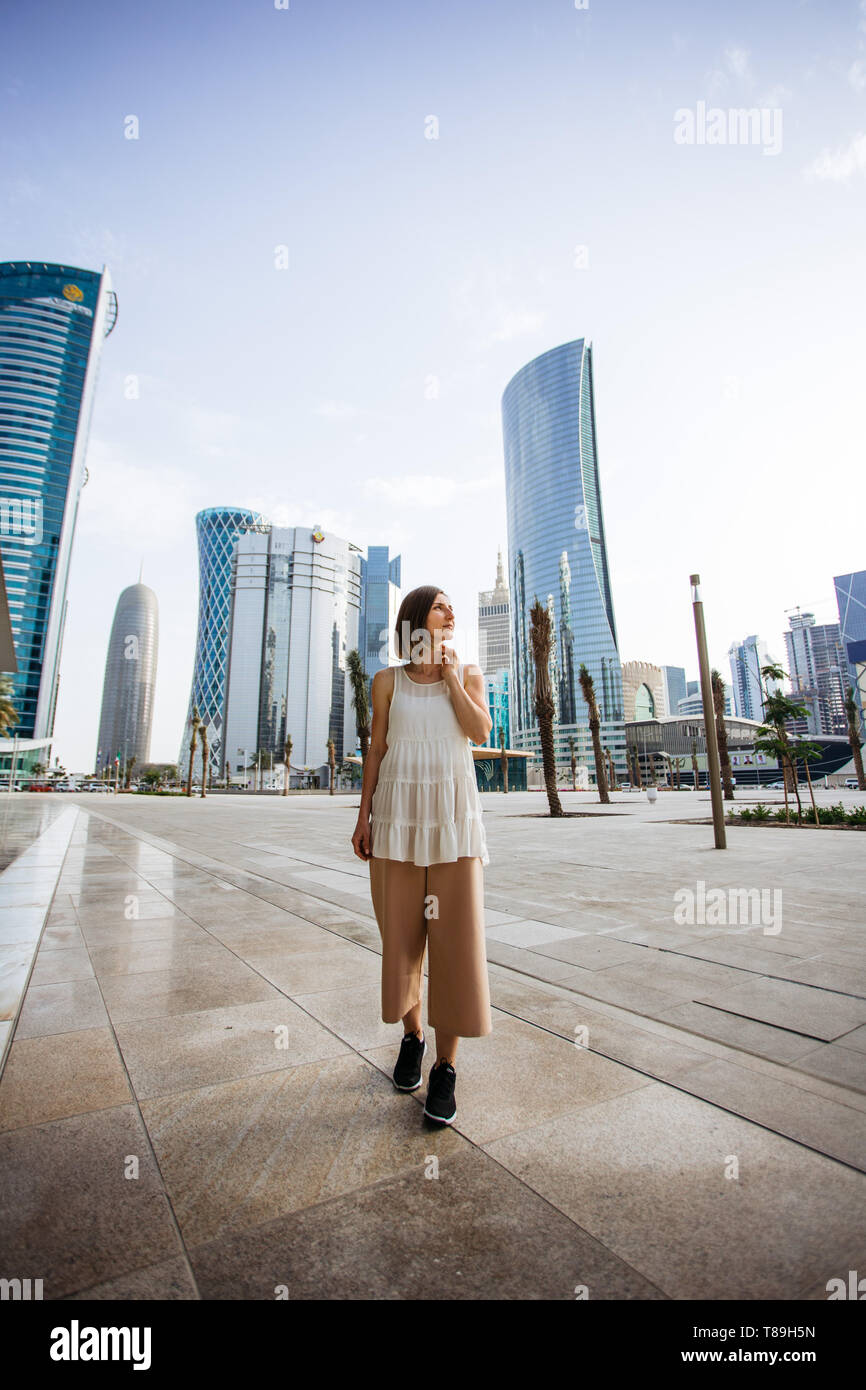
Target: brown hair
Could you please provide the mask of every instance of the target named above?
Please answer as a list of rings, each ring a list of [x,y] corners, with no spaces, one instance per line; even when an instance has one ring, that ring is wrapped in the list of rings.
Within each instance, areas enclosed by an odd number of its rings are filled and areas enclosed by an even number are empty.
[[[412,590],[402,600],[395,624],[395,651],[399,658],[411,659],[411,650],[414,635],[420,630],[425,630],[427,620],[438,593],[445,591],[435,586],[425,585]]]

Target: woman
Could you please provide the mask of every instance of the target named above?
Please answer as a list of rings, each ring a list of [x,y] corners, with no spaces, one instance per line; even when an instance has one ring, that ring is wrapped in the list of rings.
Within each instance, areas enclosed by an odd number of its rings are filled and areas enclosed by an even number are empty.
[[[382,1021],[402,1021],[405,1031],[393,1076],[397,1089],[414,1092],[421,1084],[421,1064],[427,1049],[422,1027],[422,963],[428,946],[428,1020],[435,1031],[437,1060],[430,1073],[424,1114],[447,1125],[455,1119],[455,1061],[459,1036],[485,1036],[492,1031],[484,926],[483,867],[489,860],[470,742],[484,743],[493,725],[484,700],[481,669],[459,663],[454,649],[444,643],[454,634],[454,614],[446,594],[431,585],[412,590],[401,603],[395,630],[397,655],[409,658],[406,665],[388,667],[374,674],[372,685],[373,722],[362,787],[360,811],[352,842],[356,855],[369,861],[372,899],[382,941]]]

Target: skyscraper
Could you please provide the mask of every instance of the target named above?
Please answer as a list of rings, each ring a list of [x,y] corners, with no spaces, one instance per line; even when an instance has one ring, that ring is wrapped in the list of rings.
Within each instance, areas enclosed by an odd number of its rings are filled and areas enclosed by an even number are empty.
[[[762,723],[764,715],[764,679],[760,673],[765,665],[775,664],[768,653],[766,643],[754,633],[741,641],[732,643],[729,649],[729,660],[731,668],[735,715]],[[782,688],[782,682],[768,678],[766,685],[771,692]]]
[[[478,592],[478,646],[481,668],[483,675],[493,675],[502,670],[511,671],[511,633],[509,592],[505,579],[500,548],[497,558],[496,582],[493,590]]]
[[[816,624],[814,614],[798,611],[789,617],[789,631],[784,634],[787,651],[788,672],[792,688],[792,696],[809,710],[807,718],[792,722],[794,731],[815,735],[844,735],[847,729],[844,702],[848,673],[848,665],[843,649],[839,624]]]
[[[117,321],[117,303],[106,266],[100,272],[54,263],[0,262],[0,542],[18,669],[12,678],[12,699],[21,717],[14,734],[49,746],[53,735],[66,609],[66,592],[80,492],[86,480],[85,456],[102,343]]]
[[[228,681],[225,708],[224,772],[236,779],[261,751],[265,756],[264,769],[283,763],[287,733],[292,739],[292,767],[324,771],[328,761],[327,739],[333,739],[338,762],[355,752],[356,736],[351,686],[346,677],[346,654],[357,646],[361,600],[361,551],[357,545],[314,527],[281,528],[265,526],[241,536],[237,542],[232,583]]]
[[[842,645],[847,667],[847,685],[853,686],[855,699],[859,705],[861,718],[866,725],[866,705],[864,701],[864,660],[866,656],[866,570],[834,577],[834,584],[839,615]]]
[[[149,761],[158,647],[158,605],[155,593],[146,585],[139,583],[126,587],[119,597],[108,644],[95,766],[97,773],[114,764],[115,757],[119,756],[122,769],[132,757],[138,765]]]
[[[666,714],[670,717],[676,716],[678,702],[687,695],[685,668],[663,665],[661,668],[663,673]]]
[[[513,685],[509,696],[513,746],[541,752],[534,703],[535,668],[530,644],[531,610],[536,599],[550,612],[552,635],[550,674],[555,713],[557,761],[569,765],[569,735],[574,735],[579,760],[594,769],[587,708],[579,682],[579,665],[585,664],[593,682],[601,719],[601,743],[611,749],[618,767],[626,769],[621,668],[608,566],[597,453],[592,348],[583,338],[548,351],[524,366],[509,382],[502,399],[511,595]]]
[[[196,516],[199,562],[199,599],[197,635],[189,707],[182,738],[179,762],[181,777],[187,777],[191,737],[190,721],[195,706],[206,728],[211,776],[220,770],[223,754],[223,723],[228,663],[228,636],[231,590],[233,549],[238,538],[252,528],[265,526],[264,518],[256,512],[241,508],[215,507],[201,510]],[[197,757],[194,775],[198,775],[200,764]]]
[[[391,651],[394,627],[401,597],[401,556],[389,559],[389,546],[369,546],[366,559],[361,557],[361,576],[362,600],[358,640],[358,645],[365,672],[371,680],[376,672],[389,663],[387,653]]]

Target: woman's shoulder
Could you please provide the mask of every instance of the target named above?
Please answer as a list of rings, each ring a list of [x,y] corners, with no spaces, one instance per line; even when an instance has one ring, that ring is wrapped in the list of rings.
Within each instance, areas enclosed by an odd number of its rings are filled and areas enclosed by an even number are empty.
[[[467,676],[482,676],[482,672],[480,666],[475,663],[469,662],[462,664],[462,674],[464,681]]]
[[[375,704],[376,697],[382,697],[389,701],[393,694],[397,678],[395,666],[387,666],[375,672],[372,678],[371,687],[371,692]]]

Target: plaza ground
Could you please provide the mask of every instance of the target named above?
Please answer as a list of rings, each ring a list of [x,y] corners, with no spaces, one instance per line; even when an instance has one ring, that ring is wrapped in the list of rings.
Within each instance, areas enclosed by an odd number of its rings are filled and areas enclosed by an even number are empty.
[[[358,795],[161,797],[17,794],[0,797],[6,870],[0,875],[1,1048],[7,1049],[0,1085],[0,1276],[43,1279],[45,1299],[273,1299],[282,1287],[292,1299],[572,1299],[580,1286],[594,1299],[826,1300],[826,1282],[866,1266],[866,832],[728,826],[728,850],[714,850],[708,793],[619,794],[603,809],[592,793],[562,793],[563,806],[588,814],[551,821],[542,793],[482,796],[491,861],[484,873],[493,1034],[459,1043],[456,1124],[443,1130],[422,1119],[431,1045],[419,1093],[398,1094],[390,1078],[403,1029],[379,1019],[380,945],[365,866],[351,851]],[[714,889],[760,889],[781,908],[774,920],[708,920],[697,905]],[[858,805],[863,793],[832,791],[819,798]],[[689,920],[676,920],[683,900],[697,904]]]

